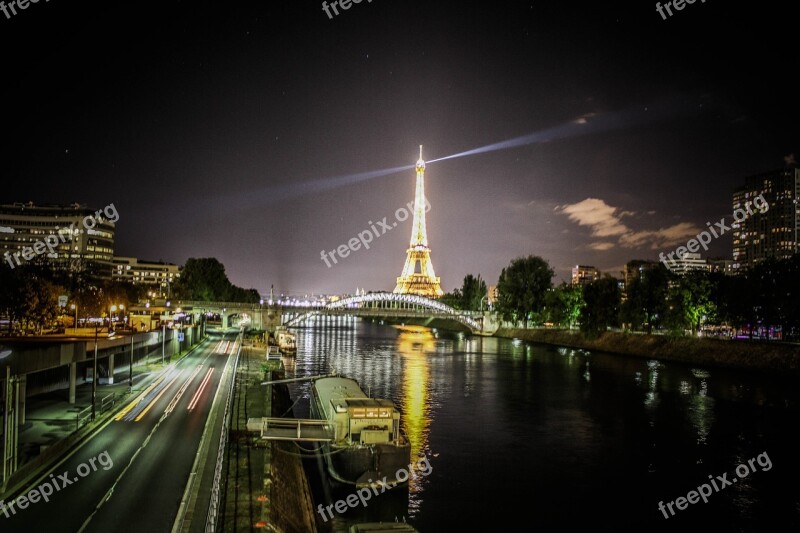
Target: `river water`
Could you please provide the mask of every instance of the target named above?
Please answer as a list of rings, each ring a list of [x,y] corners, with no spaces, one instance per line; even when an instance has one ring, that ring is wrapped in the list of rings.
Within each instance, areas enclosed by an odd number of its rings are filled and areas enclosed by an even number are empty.
[[[800,418],[800,388],[796,379],[737,371],[713,369],[526,343],[518,340],[474,337],[438,331],[401,332],[392,327],[361,320],[339,319],[296,330],[299,345],[296,360],[285,359],[288,376],[317,375],[334,371],[355,379],[374,397],[391,398],[402,412],[402,426],[412,445],[412,458],[427,456],[433,471],[410,482],[408,490],[382,494],[369,503],[369,509],[355,509],[323,525],[339,532],[359,520],[406,520],[423,532],[452,531],[508,531],[509,518],[539,532],[585,525],[595,531],[671,531],[709,528],[736,531],[798,530],[800,523],[800,461],[796,437]],[[296,416],[308,417],[309,383],[291,385]],[[705,502],[673,504],[674,516],[665,505],[706,483],[711,494]],[[317,500],[331,496],[312,481]],[[333,500],[346,497],[347,492],[333,495]]]

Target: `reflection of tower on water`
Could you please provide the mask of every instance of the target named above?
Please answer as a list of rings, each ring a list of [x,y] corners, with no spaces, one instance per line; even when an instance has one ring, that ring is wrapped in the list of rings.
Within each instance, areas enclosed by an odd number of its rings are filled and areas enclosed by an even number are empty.
[[[430,330],[416,332],[401,332],[397,340],[397,349],[403,360],[402,407],[403,415],[401,421],[404,432],[411,445],[411,460],[416,461],[427,453],[430,424],[430,411],[429,404],[430,394],[429,385],[430,373],[428,356],[435,351],[435,339]],[[414,493],[417,489],[417,482],[412,478],[409,482],[409,489]]]

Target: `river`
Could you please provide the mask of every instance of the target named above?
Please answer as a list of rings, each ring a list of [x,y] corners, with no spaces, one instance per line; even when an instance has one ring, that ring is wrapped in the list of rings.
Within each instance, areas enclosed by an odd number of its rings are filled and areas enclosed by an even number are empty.
[[[423,532],[506,530],[507,517],[526,525],[525,529],[544,531],[583,526],[596,531],[668,531],[703,528],[737,531],[799,530],[800,524],[800,465],[795,438],[800,420],[800,389],[796,379],[737,371],[705,368],[493,338],[485,338],[429,330],[402,333],[392,327],[361,320],[339,318],[296,330],[299,345],[296,360],[285,359],[288,376],[317,375],[334,371],[355,379],[373,396],[392,399],[402,412],[402,427],[412,446],[412,458],[427,457],[433,470],[412,480],[406,493],[380,494],[367,509],[355,509],[333,520],[333,530],[341,531],[358,519],[405,519]],[[296,416],[308,416],[309,383],[291,385]],[[678,501],[705,483],[712,494],[694,504]],[[322,498],[320,484],[312,481],[316,498]]]

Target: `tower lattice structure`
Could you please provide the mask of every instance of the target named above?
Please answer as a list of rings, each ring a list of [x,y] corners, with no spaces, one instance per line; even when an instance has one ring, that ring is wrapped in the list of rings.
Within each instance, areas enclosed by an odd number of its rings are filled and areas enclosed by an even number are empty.
[[[426,228],[426,200],[424,190],[424,175],[426,166],[422,156],[422,146],[420,146],[420,157],[416,164],[416,186],[414,208],[413,224],[410,242],[410,246],[407,250],[407,258],[401,275],[397,279],[397,284],[393,292],[395,293],[420,295],[431,298],[436,298],[444,295],[440,283],[440,278],[436,277],[430,257]]]

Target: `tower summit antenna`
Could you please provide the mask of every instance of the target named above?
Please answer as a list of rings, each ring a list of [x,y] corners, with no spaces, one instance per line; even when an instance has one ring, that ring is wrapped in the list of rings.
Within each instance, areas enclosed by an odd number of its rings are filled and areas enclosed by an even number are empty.
[[[420,154],[419,158],[421,161],[423,157],[422,154],[423,145],[420,145]]]

